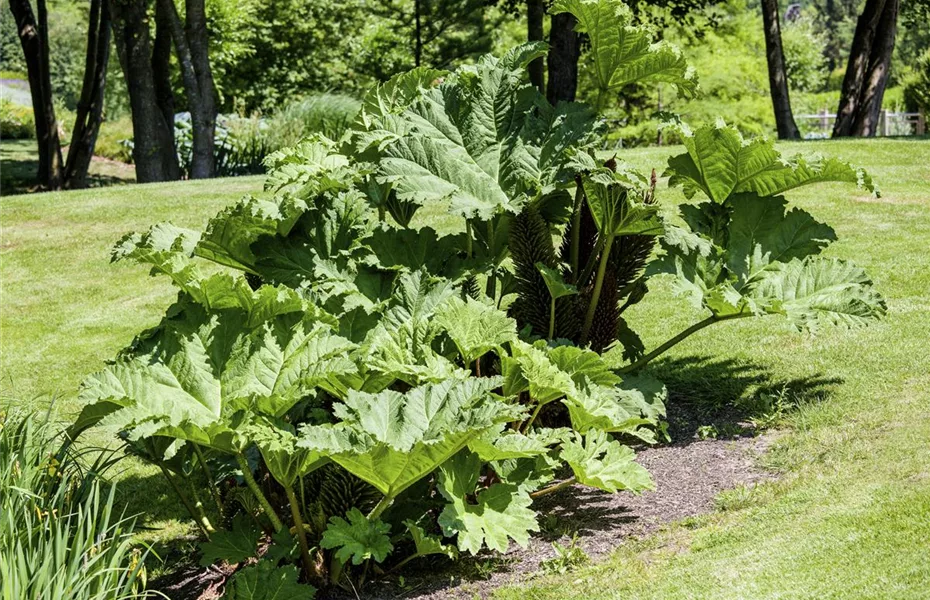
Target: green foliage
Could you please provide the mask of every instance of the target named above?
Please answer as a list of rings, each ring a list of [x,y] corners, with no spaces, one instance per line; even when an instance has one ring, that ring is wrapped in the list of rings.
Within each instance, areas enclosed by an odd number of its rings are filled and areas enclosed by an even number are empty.
[[[827,42],[825,35],[817,29],[813,21],[807,18],[801,18],[791,22],[785,23],[781,31],[786,73],[791,90],[802,92],[817,92],[824,89],[827,76],[825,51]]]
[[[0,413],[0,579],[4,596],[11,598],[66,598],[78,600],[130,599],[144,596],[145,578],[144,554],[133,548],[131,540],[135,520],[118,516],[114,506],[115,486],[107,492],[98,478],[113,463],[105,453],[92,465],[81,464],[50,424],[35,416]]]
[[[439,489],[448,502],[439,517],[439,523],[446,535],[457,535],[460,550],[477,554],[484,545],[493,550],[503,552],[507,550],[510,537],[523,547],[528,541],[530,531],[539,531],[534,511],[529,508],[531,501],[529,495],[510,484],[498,483],[476,493],[481,465],[480,457],[471,453],[460,453],[440,468]],[[473,502],[469,500],[469,496],[475,497]]]
[[[337,559],[343,563],[347,563],[351,560],[352,564],[358,565],[369,559],[373,559],[377,562],[383,562],[393,549],[389,536],[390,525],[379,520],[366,518],[356,507],[347,514],[348,520],[338,517],[331,518],[328,526],[322,537],[321,544],[323,548],[332,549],[338,549],[335,555]]]
[[[255,549],[261,534],[260,530],[256,529],[250,521],[244,518],[237,518],[230,530],[218,531],[211,536],[210,540],[200,544],[202,566],[210,566],[216,562],[223,561],[233,564],[243,562],[247,559],[253,557],[255,553]]]
[[[523,546],[538,526],[532,499],[578,482],[609,492],[639,492],[654,486],[625,440],[654,443],[664,430],[664,387],[647,377],[625,375],[609,368],[600,353],[622,343],[633,372],[703,325],[689,329],[648,354],[621,314],[646,296],[648,276],[670,272],[715,319],[777,313],[807,327],[824,322],[851,324],[881,316],[882,302],[858,267],[814,257],[835,234],[776,195],[800,185],[831,179],[872,185],[866,174],[834,160],[781,159],[766,140],[747,141],[723,125],[680,131],[688,152],[669,161],[670,183],[706,193],[712,202],[682,208],[689,229],[666,225],[658,214],[655,181],[616,161],[596,158],[600,129],[594,110],[572,102],[551,106],[527,80],[525,66],[547,49],[529,43],[446,74],[421,67],[371,90],[350,129],[337,141],[318,134],[269,156],[265,196],[247,198],[212,218],[203,233],[164,224],[119,240],[113,260],[134,260],[178,287],[178,298],[157,326],[144,332],[103,371],[86,379],[80,396],[86,405],[71,434],[98,423],[113,426],[174,482],[202,469],[219,513],[230,514],[230,498],[272,527],[278,560],[288,560],[296,533],[305,580],[321,585],[363,582],[372,561],[394,568],[425,554],[506,550],[512,541]],[[633,80],[674,80],[686,90],[694,79],[666,44],[652,45],[614,0],[564,4],[584,21],[603,72],[604,91]],[[259,540],[234,528],[204,546],[204,561],[244,559]],[[459,233],[443,237],[413,218],[418,206],[446,212]],[[237,462],[242,479],[208,476],[212,459]],[[213,525],[179,493],[206,535]],[[647,266],[657,239],[665,256]],[[575,476],[554,483],[565,467]],[[260,573],[242,577],[244,590]]]
[[[298,583],[298,569],[292,565],[287,565],[279,567],[270,561],[262,560],[255,564],[246,567],[238,571],[231,577],[227,586],[227,590],[223,597],[226,600],[311,600],[315,597],[316,589],[309,585]]]
[[[15,104],[6,99],[0,100],[0,135],[5,139],[29,139],[35,137],[35,125],[33,113],[30,107]]]
[[[577,543],[577,534],[571,538],[569,545],[565,546],[556,541],[552,543],[553,550],[556,552],[556,557],[540,562],[540,570],[544,573],[552,575],[563,574],[585,565],[590,562],[590,558],[585,552]]]
[[[697,82],[693,68],[689,67],[684,57],[676,47],[663,43],[653,44],[651,37],[646,30],[632,26],[632,13],[621,0],[556,0],[551,10],[552,14],[571,13],[578,19],[577,31],[587,34],[591,44],[593,66],[598,97],[597,104],[601,105],[605,94],[617,91],[628,84],[661,82],[674,84],[683,97],[693,96],[697,88]]]

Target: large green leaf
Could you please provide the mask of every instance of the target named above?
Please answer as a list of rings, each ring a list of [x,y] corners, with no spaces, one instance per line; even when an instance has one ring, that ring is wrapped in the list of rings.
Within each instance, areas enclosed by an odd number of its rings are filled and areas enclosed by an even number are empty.
[[[650,266],[650,273],[663,272],[676,274],[676,291],[691,297],[695,303],[708,309],[718,318],[759,314],[785,314],[795,326],[813,329],[822,323],[850,325],[881,317],[885,310],[884,302],[872,287],[872,283],[862,270],[847,262],[821,259],[815,256],[835,237],[834,231],[798,208],[785,212],[784,198],[761,198],[753,194],[737,194],[722,204],[706,203],[683,210],[693,231],[670,227],[661,243],[666,255]]]
[[[615,174],[607,169],[602,169],[583,177],[583,186],[588,205],[598,231],[605,235],[615,236],[636,234],[643,235],[657,235],[663,231],[663,224],[658,212],[658,206],[653,203],[645,203],[639,190],[630,187]]]
[[[354,506],[347,514],[348,520],[338,517],[332,517],[327,528],[324,532],[320,544],[324,549],[338,549],[335,554],[337,559],[346,564],[351,560],[352,564],[358,565],[369,559],[373,559],[377,562],[382,562],[393,549],[389,534],[391,529],[390,525],[378,519],[369,519],[356,508]]]
[[[375,394],[350,391],[344,405],[336,405],[335,412],[342,421],[334,426],[304,426],[298,446],[313,449],[330,449],[334,438],[341,440],[342,450],[331,454],[331,458],[347,470],[374,486],[386,496],[392,498],[435,469],[480,434],[497,423],[514,419],[516,410],[491,392],[501,384],[499,378],[472,378],[465,380],[449,379],[441,383],[422,385],[404,393],[388,390]]]
[[[568,161],[570,148],[587,142],[595,126],[592,113],[571,105],[548,107],[539,92],[527,82],[526,64],[545,54],[545,45],[537,43],[517,47],[500,58],[485,55],[474,65],[462,67],[450,75],[437,87],[421,90],[418,97],[400,114],[373,120],[365,143],[378,145],[380,181],[392,183],[398,198],[419,203],[448,202],[452,214],[486,221],[499,213],[515,213],[529,199],[535,198],[564,178],[561,170]],[[570,131],[562,125],[569,120],[573,127]]]
[[[366,130],[372,127],[376,119],[381,119],[389,115],[401,113],[423,90],[435,86],[447,72],[426,67],[417,67],[412,70],[397,74],[392,77],[387,81],[377,86],[368,93],[363,101],[362,108],[356,120],[356,127],[362,130]]]
[[[631,448],[609,438],[607,432],[592,430],[585,435],[576,434],[574,439],[565,443],[562,449],[561,457],[572,469],[578,482],[613,493],[621,490],[639,492],[655,488],[654,482],[646,469],[634,461],[635,453]]]
[[[863,325],[869,321],[882,317],[886,311],[886,305],[881,296],[873,289],[871,281],[863,269],[846,261],[815,257],[802,260],[796,259],[770,271],[752,286],[751,295],[758,303],[764,304],[766,312],[785,315],[794,326],[814,331],[822,324],[840,325],[849,327]]]
[[[412,273],[404,273],[399,276],[393,297],[379,324],[370,331],[362,345],[362,361],[369,369],[391,375],[412,385],[430,381],[439,381],[451,377],[460,377],[468,374],[432,349],[432,342],[443,331],[434,316],[455,295],[451,281],[431,278],[423,269]]]
[[[454,235],[438,236],[435,230],[430,227],[425,227],[418,229],[405,229],[397,230],[384,226],[375,230],[372,235],[366,242],[373,254],[372,260],[384,269],[405,269],[414,272],[424,267],[428,273],[438,276],[445,276],[452,273],[446,269],[452,259],[465,244],[462,236]]]
[[[445,330],[446,334],[452,339],[466,365],[471,365],[474,361],[490,351],[516,339],[517,335],[516,322],[499,309],[469,298],[464,301],[454,296],[438,310],[436,316],[436,324]]]
[[[322,192],[348,189],[366,172],[357,165],[351,164],[349,157],[338,152],[336,142],[317,134],[300,142],[294,147],[274,152],[266,157],[265,164],[269,172],[265,182],[265,189],[276,192],[286,191],[304,198],[310,198]]]
[[[466,451],[458,454],[440,467],[439,490],[449,502],[439,516],[439,524],[447,536],[457,536],[458,548],[476,555],[485,545],[491,550],[506,552],[510,538],[523,547],[528,543],[530,532],[539,530],[534,511],[529,508],[532,501],[528,494],[514,485],[498,483],[475,493],[482,462],[478,456]]]
[[[316,594],[316,590],[312,585],[298,583],[298,569],[293,565],[278,566],[271,560],[262,560],[257,563],[246,567],[236,572],[230,579],[226,592],[223,597],[224,600],[312,600]]]
[[[669,159],[667,174],[670,186],[681,185],[686,196],[690,199],[697,191],[701,191],[714,202],[723,202],[733,194],[751,191],[761,196],[773,196],[806,184],[829,181],[849,182],[875,192],[871,178],[865,171],[833,158],[795,156],[786,160],[774,149],[774,142],[765,138],[744,139],[738,129],[719,122],[715,125],[706,125],[693,131],[683,125],[678,128],[687,152]]]
[[[633,83],[648,83],[661,82],[674,84],[681,95],[687,98],[693,96],[697,87],[697,78],[678,49],[668,43],[654,43],[646,29],[632,25],[632,13],[621,0],[556,0],[550,10],[550,14],[571,13],[578,19],[577,31],[587,34],[590,41],[596,87],[603,93],[620,90],[623,86]]]
[[[277,416],[313,393],[316,386],[337,375],[354,372],[356,368],[346,355],[354,346],[315,319],[312,312],[303,313],[304,303],[291,304],[291,291],[264,286],[245,299],[249,310],[238,307],[211,312],[189,301],[173,308],[156,329],[139,338],[115,363],[84,381],[79,399],[88,405],[78,420],[86,427],[104,418],[108,424],[131,431],[131,438],[163,434],[207,445],[221,444],[221,449],[228,450],[229,420],[239,411]],[[276,302],[283,293],[284,303]]]
[[[585,385],[579,386],[578,392],[564,399],[563,403],[567,406],[572,425],[575,430],[582,433],[594,430],[631,435],[650,443],[656,441],[653,431],[642,426],[656,426],[656,421],[652,418],[644,417],[638,403],[638,399],[633,392],[614,387],[598,385],[588,381]]]
[[[728,202],[733,208],[728,228],[727,267],[741,282],[745,282],[772,263],[784,262],[818,253],[831,242],[837,239],[832,228],[815,220],[810,214],[798,208],[794,208],[786,213],[785,209],[787,202],[783,197],[763,198],[753,194],[742,194],[732,197]]]

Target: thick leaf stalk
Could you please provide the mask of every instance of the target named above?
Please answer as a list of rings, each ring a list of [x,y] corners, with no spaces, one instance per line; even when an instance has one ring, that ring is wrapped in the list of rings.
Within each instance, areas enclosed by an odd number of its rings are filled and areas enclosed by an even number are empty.
[[[582,331],[582,343],[586,343],[591,330],[603,286],[611,250],[615,236],[607,235],[604,246],[602,251],[597,272],[593,291],[588,306]]]
[[[244,480],[247,486],[252,492],[256,499],[271,522],[275,532],[280,532],[283,528],[283,523],[255,480],[252,474],[251,469],[246,458],[241,454],[237,454],[236,457],[237,462],[242,472]]]

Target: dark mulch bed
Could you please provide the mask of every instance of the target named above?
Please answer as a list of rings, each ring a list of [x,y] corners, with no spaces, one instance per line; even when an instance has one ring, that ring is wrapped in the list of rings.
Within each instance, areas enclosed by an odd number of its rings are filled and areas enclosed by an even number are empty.
[[[554,557],[553,540],[567,546],[577,533],[577,545],[593,558],[604,556],[626,539],[646,535],[669,523],[712,511],[715,497],[723,490],[768,479],[770,475],[755,466],[755,459],[768,445],[768,437],[762,436],[723,440],[699,440],[640,450],[637,460],[652,473],[658,489],[638,496],[626,493],[611,494],[579,485],[542,498],[536,504],[546,523],[555,524],[536,535],[525,550],[514,546],[505,556],[494,559],[490,557],[467,558],[454,565],[447,562],[445,571],[439,561],[405,570],[405,587],[401,590],[395,578],[370,583],[360,597],[373,600],[404,599],[430,600],[485,597],[495,588],[525,579],[538,572],[540,563]],[[350,598],[355,596],[333,595],[332,598]]]
[[[679,405],[669,416],[670,433],[677,443],[638,450],[638,460],[654,477],[657,489],[638,496],[629,493],[611,494],[578,485],[539,499],[536,505],[540,512],[542,531],[534,536],[527,548],[512,547],[505,555],[466,556],[454,563],[442,558],[429,557],[404,569],[402,582],[396,575],[370,581],[359,595],[335,592],[317,596],[334,600],[357,598],[376,600],[410,599],[427,600],[486,597],[497,587],[527,579],[539,571],[539,563],[557,556],[551,542],[568,545],[575,535],[577,545],[593,558],[604,556],[625,540],[646,535],[666,524],[712,511],[716,496],[723,490],[754,483],[772,477],[756,465],[756,459],[768,446],[770,438],[765,436],[702,440],[697,437],[695,423],[707,422],[708,417],[735,425],[739,416],[714,411],[715,415],[699,414]],[[211,600],[219,596],[227,571],[191,567],[154,582],[152,587],[161,591],[174,600]]]

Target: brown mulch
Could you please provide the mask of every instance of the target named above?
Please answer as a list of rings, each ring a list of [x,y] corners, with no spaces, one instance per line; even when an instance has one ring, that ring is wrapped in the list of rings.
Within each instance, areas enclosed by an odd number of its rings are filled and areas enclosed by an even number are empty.
[[[670,445],[641,449],[637,459],[654,477],[657,489],[638,496],[628,493],[610,494],[588,487],[577,485],[539,499],[535,505],[541,516],[542,531],[535,535],[525,549],[514,546],[502,557],[491,554],[474,557],[467,556],[455,563],[439,557],[429,557],[404,569],[403,580],[394,575],[370,581],[358,595],[341,592],[321,593],[317,598],[383,600],[406,599],[415,600],[470,599],[489,596],[495,588],[527,579],[539,571],[540,563],[556,556],[552,542],[568,546],[572,540],[593,559],[604,556],[625,540],[647,535],[667,524],[711,511],[716,497],[723,490],[768,479],[771,475],[756,466],[756,458],[765,451],[771,440],[769,436],[714,440],[691,439]],[[221,595],[225,579],[233,570],[189,566],[154,582],[152,586],[174,600],[213,600]]]
[[[762,436],[722,440],[692,440],[682,443],[640,450],[637,459],[654,477],[658,489],[638,496],[627,493],[611,494],[579,485],[539,499],[535,505],[544,521],[544,530],[533,538],[527,548],[512,547],[505,556],[494,559],[490,556],[464,559],[457,564],[432,562],[405,570],[404,587],[394,578],[371,582],[358,597],[368,600],[431,600],[486,597],[497,587],[526,579],[539,571],[539,563],[557,556],[551,542],[557,541],[566,547],[577,534],[576,544],[593,559],[604,556],[625,540],[650,534],[666,524],[712,511],[716,497],[721,491],[769,479],[771,475],[756,466],[756,458],[769,446],[770,438]],[[332,595],[331,598],[350,598],[355,596]],[[475,566],[492,565],[493,569]]]

